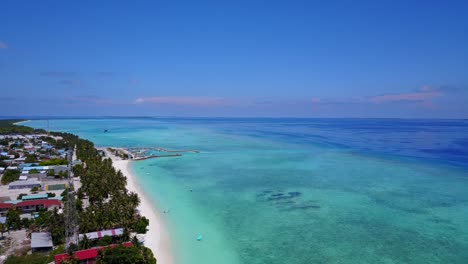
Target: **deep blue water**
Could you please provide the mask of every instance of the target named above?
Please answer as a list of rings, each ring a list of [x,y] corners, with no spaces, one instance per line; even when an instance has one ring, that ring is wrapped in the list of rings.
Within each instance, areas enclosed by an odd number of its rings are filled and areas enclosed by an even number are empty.
[[[316,145],[353,150],[361,152],[371,152],[375,154],[388,154],[411,158],[418,158],[435,162],[468,167],[468,120],[440,120],[418,119],[334,119],[250,118],[162,118],[166,122],[189,125],[204,126],[226,133],[261,138],[270,138],[277,140],[307,145]]]

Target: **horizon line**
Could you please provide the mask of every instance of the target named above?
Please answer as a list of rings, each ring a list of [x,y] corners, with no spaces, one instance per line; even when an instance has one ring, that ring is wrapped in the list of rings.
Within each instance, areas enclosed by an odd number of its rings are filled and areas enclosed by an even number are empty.
[[[96,116],[52,116],[48,115],[40,116],[30,116],[25,115],[21,116],[0,116],[0,120],[22,119],[27,120],[32,120],[61,119],[103,119],[132,118],[136,119],[140,118],[142,119],[155,118],[168,119],[166,118],[195,119],[380,119],[403,120],[468,120],[468,118],[452,118],[410,117],[301,117],[287,116],[283,117],[261,116],[256,117],[254,116],[190,116],[143,116],[139,115],[129,116],[110,115]]]

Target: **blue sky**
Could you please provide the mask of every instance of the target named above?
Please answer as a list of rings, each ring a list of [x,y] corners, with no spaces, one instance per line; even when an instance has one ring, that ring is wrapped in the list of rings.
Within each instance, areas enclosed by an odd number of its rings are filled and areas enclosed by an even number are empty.
[[[468,1],[250,1],[2,1],[0,11],[0,94],[1,115],[73,115],[96,116],[100,115],[286,117],[388,117],[468,118],[468,29]]]

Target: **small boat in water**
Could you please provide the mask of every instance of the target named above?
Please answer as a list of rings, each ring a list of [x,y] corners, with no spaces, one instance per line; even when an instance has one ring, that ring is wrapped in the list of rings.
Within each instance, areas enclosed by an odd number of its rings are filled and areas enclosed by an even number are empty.
[[[203,236],[202,235],[198,235],[197,240],[198,241],[202,241],[203,240]]]

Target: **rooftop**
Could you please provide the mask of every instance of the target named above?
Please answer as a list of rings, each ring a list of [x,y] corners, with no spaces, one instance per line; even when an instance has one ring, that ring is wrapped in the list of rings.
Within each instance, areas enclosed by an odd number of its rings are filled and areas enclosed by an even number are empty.
[[[31,233],[31,248],[42,248],[53,247],[52,236],[51,238],[51,233]]]
[[[57,206],[61,206],[61,202],[59,200],[53,199],[40,199],[38,200],[32,200],[20,202],[16,204],[17,207],[30,206],[43,205],[44,207]]]
[[[9,200],[11,199],[10,196],[0,196],[0,202],[10,201]]]
[[[105,236],[109,236],[113,237],[115,236],[119,236],[123,235],[123,228],[119,228],[115,229],[112,229],[99,231],[82,234],[79,235],[79,239],[82,239],[85,234],[87,238],[92,240],[101,238]]]
[[[22,200],[30,200],[43,199],[47,199],[48,197],[49,196],[45,193],[46,194],[36,194],[26,195],[22,197]]]
[[[20,202],[22,202],[22,200],[7,200],[9,201],[4,201],[4,203],[12,204],[16,204],[15,205]]]
[[[8,209],[14,206],[13,204],[5,203],[0,203],[0,209]]]
[[[97,247],[84,250],[76,251],[74,252],[74,256],[78,261],[82,261],[91,259],[95,259],[97,257],[99,250],[101,250],[107,248],[114,248],[117,244],[113,244],[105,247]],[[62,253],[64,254],[59,254],[54,257],[55,264],[59,264],[68,259],[69,259],[69,255],[66,253]],[[128,248],[128,247],[132,246],[132,242],[126,242],[122,244],[123,246]]]
[[[33,169],[40,170],[58,169],[67,169],[68,167],[68,165],[52,165],[50,166],[35,166],[23,167],[22,171],[28,171]]]
[[[40,182],[36,180],[30,179],[22,181],[15,181],[10,183],[9,186],[14,186],[31,185],[36,185],[36,184],[40,185]]]

